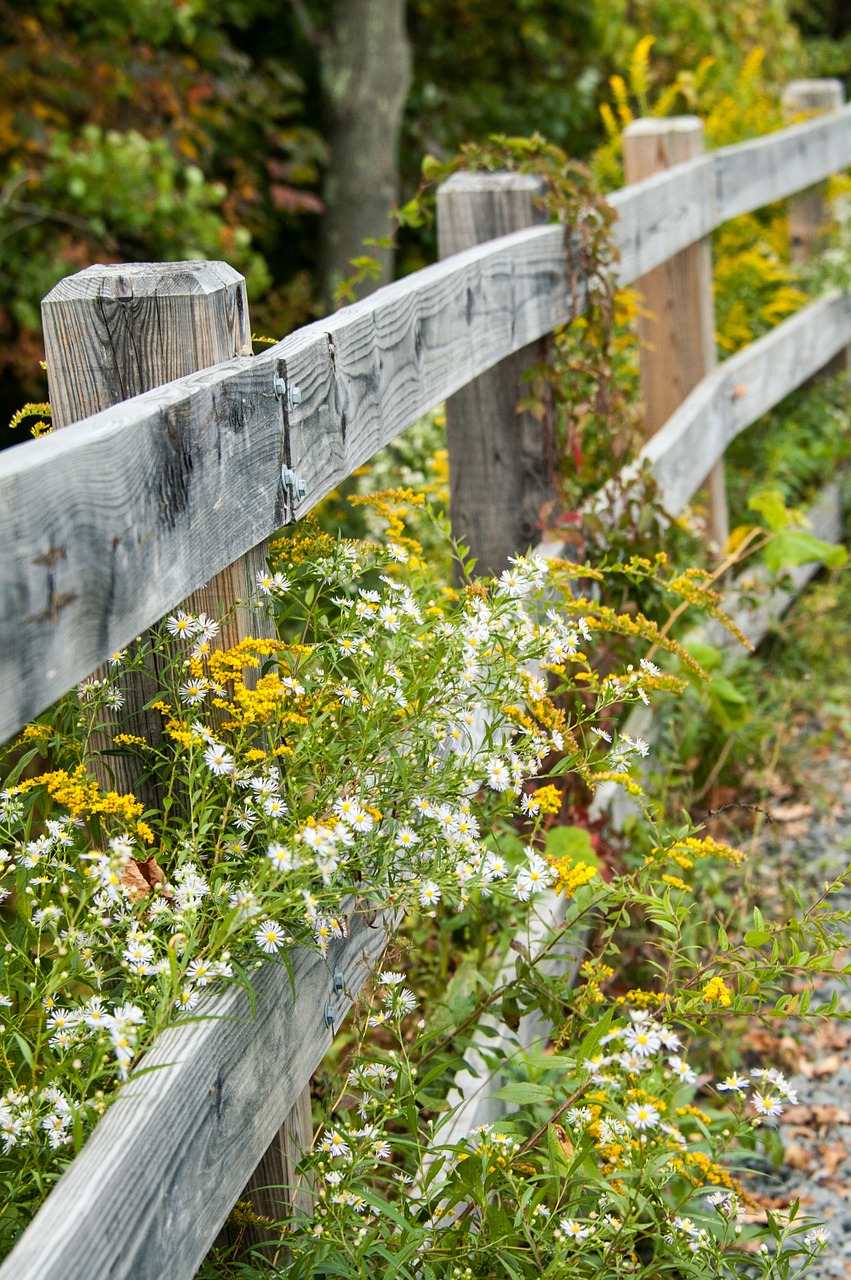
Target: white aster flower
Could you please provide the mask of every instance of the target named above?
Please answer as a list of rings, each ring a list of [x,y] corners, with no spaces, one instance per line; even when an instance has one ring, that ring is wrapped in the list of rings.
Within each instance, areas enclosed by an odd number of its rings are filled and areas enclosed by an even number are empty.
[[[260,925],[255,934],[255,942],[262,951],[268,954],[273,954],[279,951],[284,944],[285,938],[284,930],[274,920]]]
[[[626,1119],[628,1123],[638,1130],[652,1129],[658,1125],[660,1118],[660,1113],[655,1107],[647,1103],[631,1103],[626,1112]]]

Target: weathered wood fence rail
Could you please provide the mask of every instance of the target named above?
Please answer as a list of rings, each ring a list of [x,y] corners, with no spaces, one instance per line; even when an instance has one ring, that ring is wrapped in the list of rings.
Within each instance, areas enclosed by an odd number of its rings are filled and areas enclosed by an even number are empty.
[[[69,354],[61,380],[48,350],[51,397],[60,426],[75,418],[74,403],[103,408],[82,422],[0,454],[0,738],[7,737],[197,589],[307,511],[420,415],[566,322],[584,302],[568,293],[563,228],[533,223],[534,179],[457,176],[439,195],[442,249],[472,245],[252,357],[241,354],[114,404],[139,388],[104,372],[121,368],[120,336],[139,324],[165,325],[171,303],[190,306],[218,270],[237,352],[246,325],[244,288],[227,268],[195,263],[152,268],[92,268],[58,285],[45,303],[45,336]],[[257,975],[257,1018],[242,993],[233,991],[206,1006],[212,1018],[168,1030],[145,1059],[146,1072],[131,1079],[1,1268],[2,1280],[191,1277],[271,1139],[309,1081],[332,1038],[322,1014],[331,992],[341,1018],[386,941],[384,929],[360,923],[324,957],[306,953],[296,958],[295,997],[284,967],[267,965]],[[851,106],[754,141],[694,158],[615,193],[621,283],[634,282],[702,240],[725,220],[807,189],[851,165]],[[644,449],[671,510],[684,506],[736,435],[851,343],[851,298],[822,298],[703,378]],[[501,431],[511,433],[518,388],[504,379]],[[479,244],[481,200],[493,238]],[[464,466],[450,440],[450,473]],[[499,488],[483,496],[500,514]],[[453,501],[464,519],[464,495],[454,488]]]

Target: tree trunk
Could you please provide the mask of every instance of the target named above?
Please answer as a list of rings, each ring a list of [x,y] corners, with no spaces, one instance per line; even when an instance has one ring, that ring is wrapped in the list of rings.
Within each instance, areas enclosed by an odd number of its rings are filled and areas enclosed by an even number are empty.
[[[324,300],[330,302],[335,288],[354,273],[350,260],[367,252],[377,257],[383,268],[380,281],[365,280],[358,291],[361,295],[392,279],[393,250],[364,248],[364,239],[386,237],[392,229],[388,215],[398,196],[398,150],[402,113],[411,77],[411,51],[405,25],[405,0],[333,0],[332,18],[321,44],[321,75],[328,120],[329,155],[323,193],[326,208],[321,237],[320,283]]]

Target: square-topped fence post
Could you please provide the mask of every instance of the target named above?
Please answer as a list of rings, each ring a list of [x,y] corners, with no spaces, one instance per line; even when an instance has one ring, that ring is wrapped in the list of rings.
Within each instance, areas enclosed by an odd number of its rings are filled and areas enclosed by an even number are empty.
[[[469,547],[479,574],[500,574],[507,566],[508,557],[525,552],[541,540],[541,509],[553,493],[547,436],[549,424],[528,411],[518,412],[518,403],[529,390],[522,375],[547,358],[548,344],[546,337],[520,348],[446,399],[451,524],[455,539]],[[535,201],[545,190],[544,180],[533,175],[497,171],[496,173],[456,173],[439,188],[437,198],[438,248],[441,259],[492,239],[542,224],[547,218]]]
[[[711,255],[708,238],[681,251],[634,283],[643,298],[644,313],[638,316],[640,375],[647,436],[656,434],[696,385],[717,365]],[[705,153],[703,123],[694,115],[666,119],[644,118],[629,123],[623,134],[625,180],[629,185]],[[723,459],[716,464],[708,478],[710,536],[721,549],[730,535]]]
[[[826,189],[826,183],[821,183],[789,198],[789,222],[790,248],[793,261],[801,263],[813,256],[826,238],[833,216]],[[783,90],[782,103],[785,118],[789,122],[816,114],[836,114],[844,105],[844,85],[837,79],[792,80]]]
[[[42,309],[49,391],[54,428],[62,428],[99,411],[184,376],[253,352],[244,277],[224,262],[185,262],[97,265],[62,280],[43,300]],[[268,547],[264,541],[230,564],[181,603],[186,612],[223,620],[213,647],[230,648],[247,637],[276,638],[275,622],[260,611],[242,605],[256,589],[256,573],[266,568]],[[300,1190],[293,1195],[279,1188],[295,1183],[295,1166],[312,1141],[309,1086],[289,1113],[246,1190],[257,1213],[265,1217],[285,1217],[291,1204],[310,1205],[309,1192]],[[139,778],[130,758],[108,754],[112,736],[104,730],[93,737],[95,771],[103,788],[133,793],[148,806],[157,808],[162,798],[148,780]],[[155,745],[163,739],[160,713],[146,710],[158,672],[152,659],[149,679],[140,673],[126,673],[120,680],[125,701],[122,728]]]

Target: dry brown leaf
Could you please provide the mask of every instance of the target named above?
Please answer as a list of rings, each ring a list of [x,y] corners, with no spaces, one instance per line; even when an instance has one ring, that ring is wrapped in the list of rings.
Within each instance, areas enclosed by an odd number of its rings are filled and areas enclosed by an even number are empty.
[[[812,1164],[812,1154],[801,1144],[792,1142],[784,1149],[784,1163],[791,1167],[806,1172],[810,1171]]]
[[[851,1114],[846,1109],[835,1106],[823,1105],[796,1105],[786,1109],[783,1115],[783,1124],[796,1125],[828,1125],[837,1124],[844,1125],[851,1124]]]
[[[841,1145],[834,1145],[820,1144],[820,1165],[826,1172],[830,1176],[834,1174],[840,1165],[844,1163],[848,1156],[847,1149]]]
[[[804,802],[781,804],[775,805],[768,810],[770,818],[775,822],[787,823],[811,817],[814,811],[813,806]]]
[[[851,1198],[851,1186],[845,1182],[830,1178],[826,1178],[819,1182],[819,1185],[832,1191],[843,1199],[847,1199]],[[826,1216],[835,1211],[827,1205],[819,1210],[819,1216]]]
[[[830,1076],[836,1073],[842,1066],[842,1060],[839,1054],[834,1053],[816,1062],[812,1066],[812,1075],[816,1077]]]
[[[155,858],[152,854],[147,860],[141,861],[130,859],[125,866],[122,876],[122,884],[127,890],[132,902],[136,902],[150,893],[153,889],[164,881],[164,873],[157,863]]]

